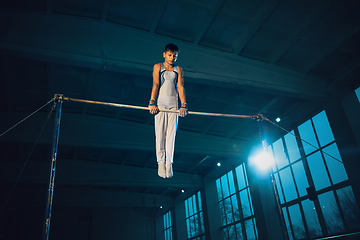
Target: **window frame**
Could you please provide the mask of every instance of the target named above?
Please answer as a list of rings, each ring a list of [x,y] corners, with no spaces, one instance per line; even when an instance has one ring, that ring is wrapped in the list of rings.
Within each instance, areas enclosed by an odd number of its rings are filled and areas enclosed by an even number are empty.
[[[172,240],[173,238],[173,231],[172,222],[173,224],[171,210],[170,210],[163,215],[164,225],[164,231],[163,229],[164,235],[164,239],[167,240]],[[167,235],[168,233],[170,238],[167,238]],[[168,227],[166,223],[167,222],[169,223]]]
[[[330,184],[326,187],[319,189],[315,189],[316,195],[316,199],[313,201],[318,218],[322,234],[321,236],[331,236],[326,225],[326,219],[322,210],[318,196],[331,192],[334,196],[335,202],[341,219],[344,225],[345,231],[340,233],[346,233],[351,232],[347,225],[343,211],[337,191],[347,187],[351,187],[349,179],[343,180],[335,184],[325,157],[326,153],[325,149],[337,143],[335,138],[331,141],[321,146],[317,130],[315,126],[313,118],[323,113],[322,111],[309,119],[311,124],[312,129],[314,132],[318,148],[306,154],[305,152],[303,142],[300,138],[301,135],[299,131],[300,125],[293,130],[296,138],[297,146],[300,152],[300,158],[290,162],[289,151],[285,139],[285,135],[273,142],[275,142],[281,139],[286,157],[289,164],[279,169],[277,165],[274,166],[273,171],[275,177],[277,173],[276,184],[277,192],[281,191],[283,200],[280,204],[287,222],[287,228],[291,230],[289,233],[293,239],[297,239],[295,235],[289,208],[293,206],[298,205],[300,212],[302,221],[306,235],[306,239],[310,238],[309,227],[305,217],[305,213],[302,202],[309,199],[309,193],[301,197],[296,181],[293,169],[294,164],[302,161],[309,186],[315,186],[315,184],[308,160],[309,156],[314,156],[314,154],[320,153],[321,160],[326,170],[326,174],[329,179]],[[279,173],[282,170],[289,167],[290,169],[297,196],[296,198],[289,201],[286,200],[284,189],[282,182],[283,182]],[[275,152],[272,143],[271,145],[271,149],[276,158]],[[328,119],[325,111],[324,112],[328,121]]]
[[[203,220],[204,213],[201,196],[201,191],[198,191],[193,195],[186,199],[185,199],[184,203],[185,209],[185,223],[187,234],[187,240],[205,240],[205,235],[204,218]],[[199,230],[197,233],[195,229],[195,235],[191,236],[189,236],[189,232],[193,231],[191,230],[193,229],[188,229],[188,226],[194,226],[192,225],[190,220],[194,218],[196,219]],[[192,202],[195,198],[196,211],[194,211],[192,215],[189,212],[189,208],[190,206],[186,204],[190,201],[190,198]],[[188,225],[188,221],[189,221],[189,225]]]
[[[240,225],[241,227],[241,235],[243,240],[248,239],[247,234],[246,222],[251,221],[253,229],[252,229],[256,239],[258,239],[258,234],[255,216],[253,206],[248,178],[246,170],[246,164],[242,163],[234,169],[232,169],[228,172],[220,177],[216,181],[216,186],[218,191],[220,185],[221,194],[218,192],[218,202],[220,209],[221,215],[223,215],[223,211],[226,211],[225,206],[225,201],[229,199],[231,204],[231,211],[233,216],[235,216],[234,208],[232,201],[234,195],[236,199],[237,209],[239,212],[239,217],[236,221],[235,217],[233,217],[232,222],[227,222],[228,218],[225,219],[226,223],[222,224],[221,228],[223,232],[227,231],[231,228],[235,229],[235,235],[238,236],[238,230],[237,226]],[[244,213],[243,208],[244,204],[241,202],[245,199],[241,199],[240,192],[246,191],[247,198],[248,204],[247,204],[250,208],[250,215],[244,217]],[[245,187],[240,188],[238,181],[239,178],[238,173],[238,168],[241,168],[243,176],[242,176],[245,182]],[[227,180],[226,184],[228,185],[227,188],[229,191],[229,195],[225,197],[223,195],[224,186],[221,179],[225,176]],[[231,193],[230,188],[230,182],[228,181],[233,181],[234,185],[234,191],[235,192]],[[232,179],[229,179],[229,172],[232,176]],[[220,194],[222,198],[220,200]],[[222,204],[223,208],[220,208]],[[222,223],[224,220],[222,218]]]

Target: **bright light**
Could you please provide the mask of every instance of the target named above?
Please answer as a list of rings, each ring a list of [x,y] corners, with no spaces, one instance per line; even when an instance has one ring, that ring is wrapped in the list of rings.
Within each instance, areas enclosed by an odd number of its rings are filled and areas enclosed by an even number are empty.
[[[184,193],[184,190],[181,190],[182,193]]]
[[[272,155],[264,150],[262,150],[249,159],[251,164],[252,164],[256,165],[259,170],[263,171],[263,172],[268,170],[272,167],[274,163],[274,159]]]
[[[276,122],[280,122],[282,120],[279,118],[280,117],[276,118]]]
[[[220,161],[219,163],[218,161],[217,166],[220,167],[221,165]]]
[[[162,209],[162,206],[159,207]]]

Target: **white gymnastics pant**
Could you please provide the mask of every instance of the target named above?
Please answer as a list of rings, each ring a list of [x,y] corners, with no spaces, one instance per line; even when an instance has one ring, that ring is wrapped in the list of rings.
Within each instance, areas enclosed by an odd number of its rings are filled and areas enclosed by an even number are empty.
[[[172,164],[173,160],[175,140],[176,133],[178,121],[178,114],[169,112],[159,112],[154,116],[155,125],[156,147],[156,152],[157,160],[158,164]]]

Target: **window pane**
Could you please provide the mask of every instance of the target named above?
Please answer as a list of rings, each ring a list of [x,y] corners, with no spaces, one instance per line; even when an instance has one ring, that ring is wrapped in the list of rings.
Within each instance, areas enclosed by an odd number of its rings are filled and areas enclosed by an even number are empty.
[[[237,225],[236,223],[236,227],[237,239],[239,240],[243,240],[242,228],[240,223],[238,223]]]
[[[306,195],[307,193],[306,188],[309,187],[308,182],[304,168],[303,162],[301,161],[298,162],[292,165],[293,172],[294,174],[295,180],[300,196],[301,197]]]
[[[290,167],[287,167],[279,172],[281,181],[284,191],[285,197],[285,201],[290,201],[298,197],[297,196],[297,195],[295,187],[294,182],[290,169]]]
[[[309,200],[304,200],[303,202],[302,200],[302,205],[305,216],[306,221],[309,233],[311,238],[323,236],[322,235],[321,226],[320,227],[318,216],[313,202]]]
[[[227,223],[228,224],[234,221],[233,218],[232,206],[231,203],[230,198],[228,198],[224,200],[224,204],[226,213],[226,217]]]
[[[288,215],[286,209],[287,208],[284,208],[282,209],[286,225],[288,234],[290,240],[293,240],[294,239],[293,236],[290,226]]]
[[[346,223],[349,229],[352,229],[360,227],[360,211],[351,187],[349,186],[344,188],[343,188],[336,191],[340,204],[343,213],[345,218]]]
[[[229,196],[229,188],[228,183],[227,174],[226,174],[221,177],[221,181],[223,192],[223,197],[225,198]]]
[[[258,239],[256,237],[255,230],[253,222],[253,219],[251,219],[245,222],[246,233],[247,235],[247,240],[254,240]]]
[[[189,217],[189,209],[188,200],[189,199],[185,200],[185,204],[186,218]]]
[[[315,128],[315,130],[318,136],[319,141],[321,146],[323,146],[335,140],[329,123],[326,115],[325,111],[323,111],[317,115],[314,118],[313,116],[313,121]]]
[[[194,195],[192,196],[193,208],[193,214],[197,213],[198,212],[197,209],[196,199],[196,195]]]
[[[277,188],[278,193],[280,200],[281,204],[285,203],[284,202],[284,198],[282,190],[280,183],[279,177],[277,172],[276,174],[275,172],[274,176]]]
[[[300,211],[299,206],[298,204],[294,205],[293,205],[288,208],[291,221],[295,238],[295,239],[299,239],[307,237],[306,236],[305,230],[301,215]]]
[[[302,141],[302,142],[304,149],[306,155],[314,151],[318,148],[318,145],[313,128],[310,120],[307,121],[298,127],[299,132],[301,139],[306,141],[307,142]],[[307,144],[310,143],[311,145]]]
[[[194,214],[193,209],[193,202],[191,198],[188,199],[189,212],[189,216],[192,216]]]
[[[243,164],[242,163],[243,166],[245,178],[245,184],[248,188],[249,184],[247,176],[246,166]]]
[[[229,240],[228,228],[224,228],[223,231],[224,240]]]
[[[282,139],[280,137],[274,144],[273,142],[273,146],[275,158],[276,163],[278,167],[278,169],[280,169],[288,165],[289,163],[287,159],[284,151]]]
[[[224,201],[223,201],[219,203],[221,215],[222,225],[226,225],[226,217],[225,210]]]
[[[342,220],[340,216],[339,210],[337,205],[335,199],[333,192],[331,191],[332,192],[327,192],[318,196],[318,197],[324,217],[327,229],[330,234],[338,233],[344,231],[344,226]]]
[[[251,215],[254,215],[253,207],[252,202],[250,191],[250,190],[248,187],[247,189],[249,200],[250,205]]]
[[[360,103],[360,88],[357,88],[355,91],[356,94],[359,101]]]
[[[205,231],[204,227],[204,223],[203,212],[200,212],[200,218],[201,228],[201,232],[204,233]]]
[[[171,212],[168,212],[168,226],[171,227],[172,226],[171,219]]]
[[[224,198],[223,197],[221,186],[221,183],[220,179],[217,179],[216,182],[218,196],[218,200],[220,201]]]
[[[190,217],[189,219],[190,225],[190,229],[191,229],[190,233],[190,237],[193,237],[195,232],[195,231],[194,227],[195,229],[193,217]]]
[[[327,154],[324,153],[324,157],[330,173],[331,178],[334,184],[347,180],[348,178],[347,174],[340,155],[336,143],[333,143],[333,144],[325,148],[324,150]],[[332,158],[335,157],[336,159]]]
[[[239,187],[239,190],[241,190],[246,187],[246,183],[245,181],[243,168],[243,164],[242,164],[235,169],[236,170],[236,174]]]
[[[230,189],[230,195],[231,195],[235,193],[235,187],[234,182],[233,173],[231,170],[228,174],[228,178]]]
[[[248,193],[247,195],[248,189],[245,189],[240,192],[240,199],[242,206],[243,213],[244,217],[245,218],[249,216],[251,216],[251,209],[249,204]]]
[[[228,228],[229,234],[229,238],[227,239],[232,240],[236,240],[236,234],[235,225],[231,225],[233,226],[229,226]]]
[[[192,237],[191,236],[191,230],[190,219],[186,219],[187,228],[188,238]]]
[[[296,141],[296,137],[292,134],[294,134],[294,131],[291,131],[291,133],[286,134],[285,137],[284,137],[287,148],[288,154],[291,162],[293,162],[299,159],[300,159],[300,154],[298,146]]]
[[[329,178],[327,174],[323,160],[321,155],[320,152],[317,152],[307,157],[307,159],[310,170],[314,183],[316,190],[319,190],[324,188],[330,186],[330,183]]]
[[[233,207],[234,217],[234,221],[236,221],[240,220],[240,214],[237,200],[236,195],[232,195],[234,196],[231,196],[232,205]]]
[[[200,190],[197,195],[198,197],[199,211],[202,211],[202,204]]]
[[[200,229],[198,215],[196,215],[198,214],[194,215],[194,236],[197,235],[199,235],[200,231]]]

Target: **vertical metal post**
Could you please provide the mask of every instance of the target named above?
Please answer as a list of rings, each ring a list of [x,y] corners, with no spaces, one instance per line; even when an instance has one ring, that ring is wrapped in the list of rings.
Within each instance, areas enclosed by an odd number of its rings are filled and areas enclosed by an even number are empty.
[[[273,172],[272,168],[270,173],[272,185],[275,197],[276,204],[280,220],[281,226],[282,231],[284,240],[289,240],[289,237],[287,229],[283,212],[281,206],[279,195],[276,187],[276,183],[275,178]],[[262,124],[262,120],[261,116],[257,118],[256,119],[258,123],[258,124],[260,136],[264,150],[267,152],[267,147],[268,147]]]
[[[57,154],[59,137],[60,124],[61,116],[61,112],[63,99],[63,95],[55,94],[54,99],[55,97],[54,105],[56,108],[55,121],[53,135],[52,147],[52,151],[51,162],[49,170],[49,181],[48,185],[47,198],[45,212],[43,228],[42,240],[49,240],[50,223],[52,207],[53,194],[55,177],[56,165]]]

